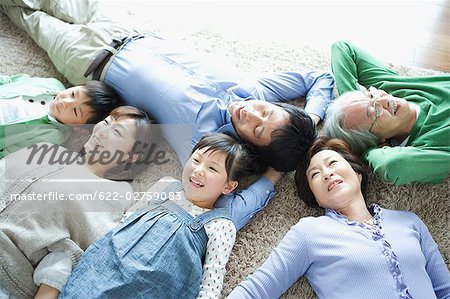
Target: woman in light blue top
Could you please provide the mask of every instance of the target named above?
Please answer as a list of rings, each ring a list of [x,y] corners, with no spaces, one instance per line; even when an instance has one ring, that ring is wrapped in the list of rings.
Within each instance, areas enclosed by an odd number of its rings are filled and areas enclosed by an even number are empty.
[[[367,180],[367,173],[361,162],[351,153],[347,144],[340,140],[323,138],[316,141],[309,151],[306,160],[298,165],[295,179],[299,195],[310,206],[325,209],[325,215],[318,217],[305,217],[293,226],[262,266],[234,289],[228,298],[278,298],[295,282],[302,276],[305,275],[318,297],[325,298],[450,298],[450,275],[437,246],[423,222],[412,212],[387,210],[375,204],[368,208],[365,199]]]

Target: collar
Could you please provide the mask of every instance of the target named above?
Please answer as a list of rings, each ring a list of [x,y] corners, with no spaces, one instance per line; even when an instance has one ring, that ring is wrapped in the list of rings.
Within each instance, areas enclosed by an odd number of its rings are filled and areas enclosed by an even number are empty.
[[[328,216],[348,225],[354,226],[355,225],[361,226],[362,224],[364,227],[364,224],[358,221],[354,220],[350,220],[344,215],[337,211],[333,209],[328,209],[328,207],[325,211],[325,215]],[[374,217],[374,225],[379,226],[382,214],[382,210],[380,206],[377,204],[372,204],[369,208],[369,210]]]
[[[48,120],[51,122],[55,123],[64,124],[60,122],[50,114],[50,110],[47,115]]]
[[[235,129],[232,123],[231,115],[228,110],[228,105],[227,107],[224,114],[224,125],[219,128],[216,132],[221,133],[225,133],[231,135],[236,138],[240,139],[240,138]]]

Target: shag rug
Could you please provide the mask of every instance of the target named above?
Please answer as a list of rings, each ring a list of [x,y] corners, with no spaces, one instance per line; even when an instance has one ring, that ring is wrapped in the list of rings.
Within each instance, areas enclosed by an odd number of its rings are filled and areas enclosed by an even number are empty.
[[[297,196],[294,185],[293,173],[287,173],[276,187],[277,195],[246,227],[239,232],[228,264],[224,284],[223,295],[225,296],[241,281],[263,263],[271,251],[294,224],[302,217],[321,214],[319,212],[307,207]],[[224,56],[237,68],[248,73],[257,73],[284,70],[302,70],[321,69],[330,71],[329,52],[322,52],[306,46],[293,48],[264,41],[251,44],[243,40],[226,38],[220,33],[205,28],[176,36],[179,42],[189,47]],[[425,222],[438,245],[448,267],[450,256],[450,236],[449,231],[450,197],[449,178],[437,185],[421,184],[412,184],[404,186],[396,186],[371,175],[368,196],[369,202],[377,202],[383,207],[391,209],[409,210],[415,213]],[[12,24],[4,14],[0,13],[0,75],[10,75],[24,73],[34,76],[57,78],[69,86],[68,82],[56,71],[45,52],[36,45],[27,35]],[[152,167],[133,183],[134,188],[139,191],[144,190],[163,175],[180,176],[180,168],[174,153],[170,152],[171,165]],[[316,298],[306,279],[302,278],[285,293],[284,298]],[[393,65],[392,67],[401,74],[413,76],[436,74],[436,71]],[[164,27],[149,20],[142,20],[142,26],[164,36]],[[132,10],[123,13],[133,16]],[[298,104],[303,105],[301,99]]]

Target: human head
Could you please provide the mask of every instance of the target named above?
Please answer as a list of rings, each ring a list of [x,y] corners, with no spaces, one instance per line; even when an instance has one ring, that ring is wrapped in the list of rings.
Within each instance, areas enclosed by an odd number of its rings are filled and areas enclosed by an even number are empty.
[[[288,113],[278,106],[269,102],[258,100],[248,100],[244,101],[236,101],[231,103],[228,107],[233,125],[241,139],[250,143],[256,146],[266,146],[270,144],[273,131],[277,129],[281,126],[286,125],[289,121],[289,117]]]
[[[220,133],[212,133],[204,136],[196,145],[193,149],[190,157],[183,168],[182,181],[186,196],[194,203],[200,206],[207,207],[212,207],[215,201],[223,194],[227,194],[231,192],[237,187],[240,180],[252,171],[254,162],[254,157],[245,144],[227,135]]]
[[[339,154],[344,159],[347,161],[356,174],[360,175],[361,179],[361,193],[365,199],[366,198],[367,184],[367,169],[355,154],[353,154],[348,145],[343,140],[337,139],[333,139],[323,136],[317,139],[307,152],[305,159],[299,161],[295,175],[295,182],[299,196],[309,207],[321,208],[313,193],[310,186],[307,171],[314,156],[318,153],[325,150],[333,151]]]
[[[49,108],[50,114],[60,122],[66,124],[95,124],[107,117],[110,111],[120,105],[122,101],[117,93],[111,88],[104,83],[97,81],[90,81],[84,85],[82,85],[71,87],[59,93],[51,103]]]
[[[342,139],[348,143],[354,152],[358,155],[362,155],[368,148],[375,147],[382,143],[387,139],[398,137],[406,137],[409,133],[415,120],[415,114],[406,100],[392,96],[381,90],[371,87],[368,92],[358,91],[353,91],[345,93],[340,97],[335,99],[332,104],[328,107],[324,129],[324,134],[330,137]],[[374,106],[374,101],[378,102],[382,109],[382,115],[376,117]],[[368,131],[372,124],[373,124],[372,130]]]
[[[111,157],[115,155],[120,160],[114,159],[110,163],[104,167],[107,171],[104,177],[116,180],[131,180],[148,166],[145,162],[151,148],[150,139],[155,143],[159,138],[159,131],[157,126],[153,125],[146,113],[134,107],[128,106],[122,106],[111,111],[110,115],[102,121],[96,124],[89,139],[84,146],[84,153],[89,156],[95,150],[99,155],[103,152],[108,152]]]
[[[303,158],[307,150],[313,142],[317,134],[314,122],[304,110],[292,105],[283,103],[276,103],[275,105],[281,108],[287,113],[289,120],[286,124],[273,131],[271,135],[272,138],[270,143],[266,146],[254,146],[254,150],[260,160],[267,161],[267,164],[276,170],[281,172],[294,171],[298,160]]]

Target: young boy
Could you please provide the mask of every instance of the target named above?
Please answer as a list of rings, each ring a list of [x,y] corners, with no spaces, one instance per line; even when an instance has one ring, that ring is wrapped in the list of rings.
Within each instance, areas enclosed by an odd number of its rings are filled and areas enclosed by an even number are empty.
[[[0,76],[0,159],[10,153],[39,142],[49,142],[55,144],[61,144],[69,138],[73,130],[69,125],[76,124],[94,124],[105,118],[111,110],[119,106],[121,102],[120,97],[107,85],[98,81],[91,81],[83,85],[73,87],[66,89],[61,82],[53,78],[33,78],[27,75],[16,75],[12,76]]]

